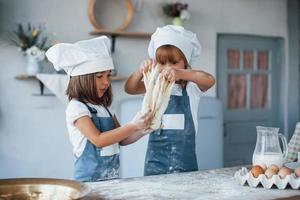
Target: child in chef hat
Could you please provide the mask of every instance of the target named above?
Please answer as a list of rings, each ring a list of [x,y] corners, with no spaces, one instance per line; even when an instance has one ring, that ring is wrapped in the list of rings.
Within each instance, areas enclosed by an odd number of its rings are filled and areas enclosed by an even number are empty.
[[[117,178],[119,177],[119,144],[124,145],[130,144],[146,134],[151,120],[151,116],[150,112],[143,116],[137,115],[131,122],[121,128],[115,116],[108,109],[112,102],[112,94],[110,80],[110,74],[114,67],[110,52],[110,41],[105,35],[97,38],[78,42],[71,44],[63,43],[54,45],[46,53],[47,58],[52,62],[56,70],[64,69],[70,78],[67,90],[66,92],[70,101],[66,110],[66,119],[70,140],[73,146],[73,150],[76,158],[75,163],[75,179],[81,181],[96,181]]]
[[[148,71],[151,67],[158,67],[168,81],[175,81],[167,109],[164,114],[162,120],[162,128],[152,133],[149,137],[148,147],[145,162],[144,175],[152,175],[179,172],[193,171],[198,170],[195,149],[195,136],[198,127],[197,116],[198,106],[201,94],[213,86],[215,81],[213,76],[201,70],[191,69],[200,66],[195,66],[199,59],[201,47],[196,35],[180,26],[168,25],[161,28],[158,28],[152,36],[149,44],[148,51],[150,58],[143,63],[138,70],[131,75],[127,81],[125,87],[125,91],[130,94],[136,94],[145,93],[145,87],[142,80],[144,72]]]

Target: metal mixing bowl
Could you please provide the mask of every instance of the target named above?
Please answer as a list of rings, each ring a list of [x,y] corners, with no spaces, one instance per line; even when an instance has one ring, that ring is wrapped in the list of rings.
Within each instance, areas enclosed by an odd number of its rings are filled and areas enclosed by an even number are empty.
[[[84,196],[89,193],[89,188],[85,184],[78,182],[69,180],[59,179],[35,178],[20,178],[18,179],[0,179],[0,200],[70,200],[82,198]]]

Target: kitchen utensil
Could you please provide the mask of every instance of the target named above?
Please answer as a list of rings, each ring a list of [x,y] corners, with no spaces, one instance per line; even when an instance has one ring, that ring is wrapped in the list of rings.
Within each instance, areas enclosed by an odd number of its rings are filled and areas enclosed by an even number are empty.
[[[37,178],[19,178],[17,179],[0,179],[0,200],[16,200],[14,199],[23,200],[52,200],[56,199],[63,200],[67,200],[78,199],[84,196],[89,192],[89,188],[85,184],[78,182],[69,180],[59,179]]]
[[[285,138],[282,134],[278,133],[279,129],[280,128],[268,127],[258,126],[256,127],[257,131],[257,137],[256,146],[253,155],[253,165],[259,165],[268,167],[273,164],[277,165],[279,168],[282,167],[285,157],[286,159],[287,153],[287,143]],[[283,145],[283,154],[279,143],[279,137],[282,141]]]

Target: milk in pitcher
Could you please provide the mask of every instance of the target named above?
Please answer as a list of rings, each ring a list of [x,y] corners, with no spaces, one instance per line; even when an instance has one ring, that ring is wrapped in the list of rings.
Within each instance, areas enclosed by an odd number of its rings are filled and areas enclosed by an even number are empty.
[[[264,165],[268,167],[272,165],[273,164],[277,165],[279,168],[283,166],[283,155],[280,153],[266,152],[263,154],[254,154],[253,157],[253,165]]]

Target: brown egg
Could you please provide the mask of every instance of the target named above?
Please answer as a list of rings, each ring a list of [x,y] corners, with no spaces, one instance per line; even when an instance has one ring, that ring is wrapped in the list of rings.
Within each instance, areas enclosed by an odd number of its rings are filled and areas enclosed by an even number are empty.
[[[294,172],[297,177],[300,177],[300,167],[296,168]]]
[[[253,176],[253,177],[257,178],[259,175],[264,173],[264,171],[262,167],[258,165],[256,165],[252,167],[251,172]]]
[[[262,167],[263,171],[266,171],[267,167],[265,164],[258,164]]]
[[[285,178],[286,176],[292,173],[291,169],[290,169],[286,167],[282,167],[279,171],[278,174],[281,179]]]
[[[271,168],[267,168],[267,169],[264,174],[265,174],[268,179],[272,178],[272,176],[277,174],[276,171],[275,171]]]
[[[277,174],[279,170],[279,167],[277,165],[273,164],[267,168],[270,168],[271,169]]]

